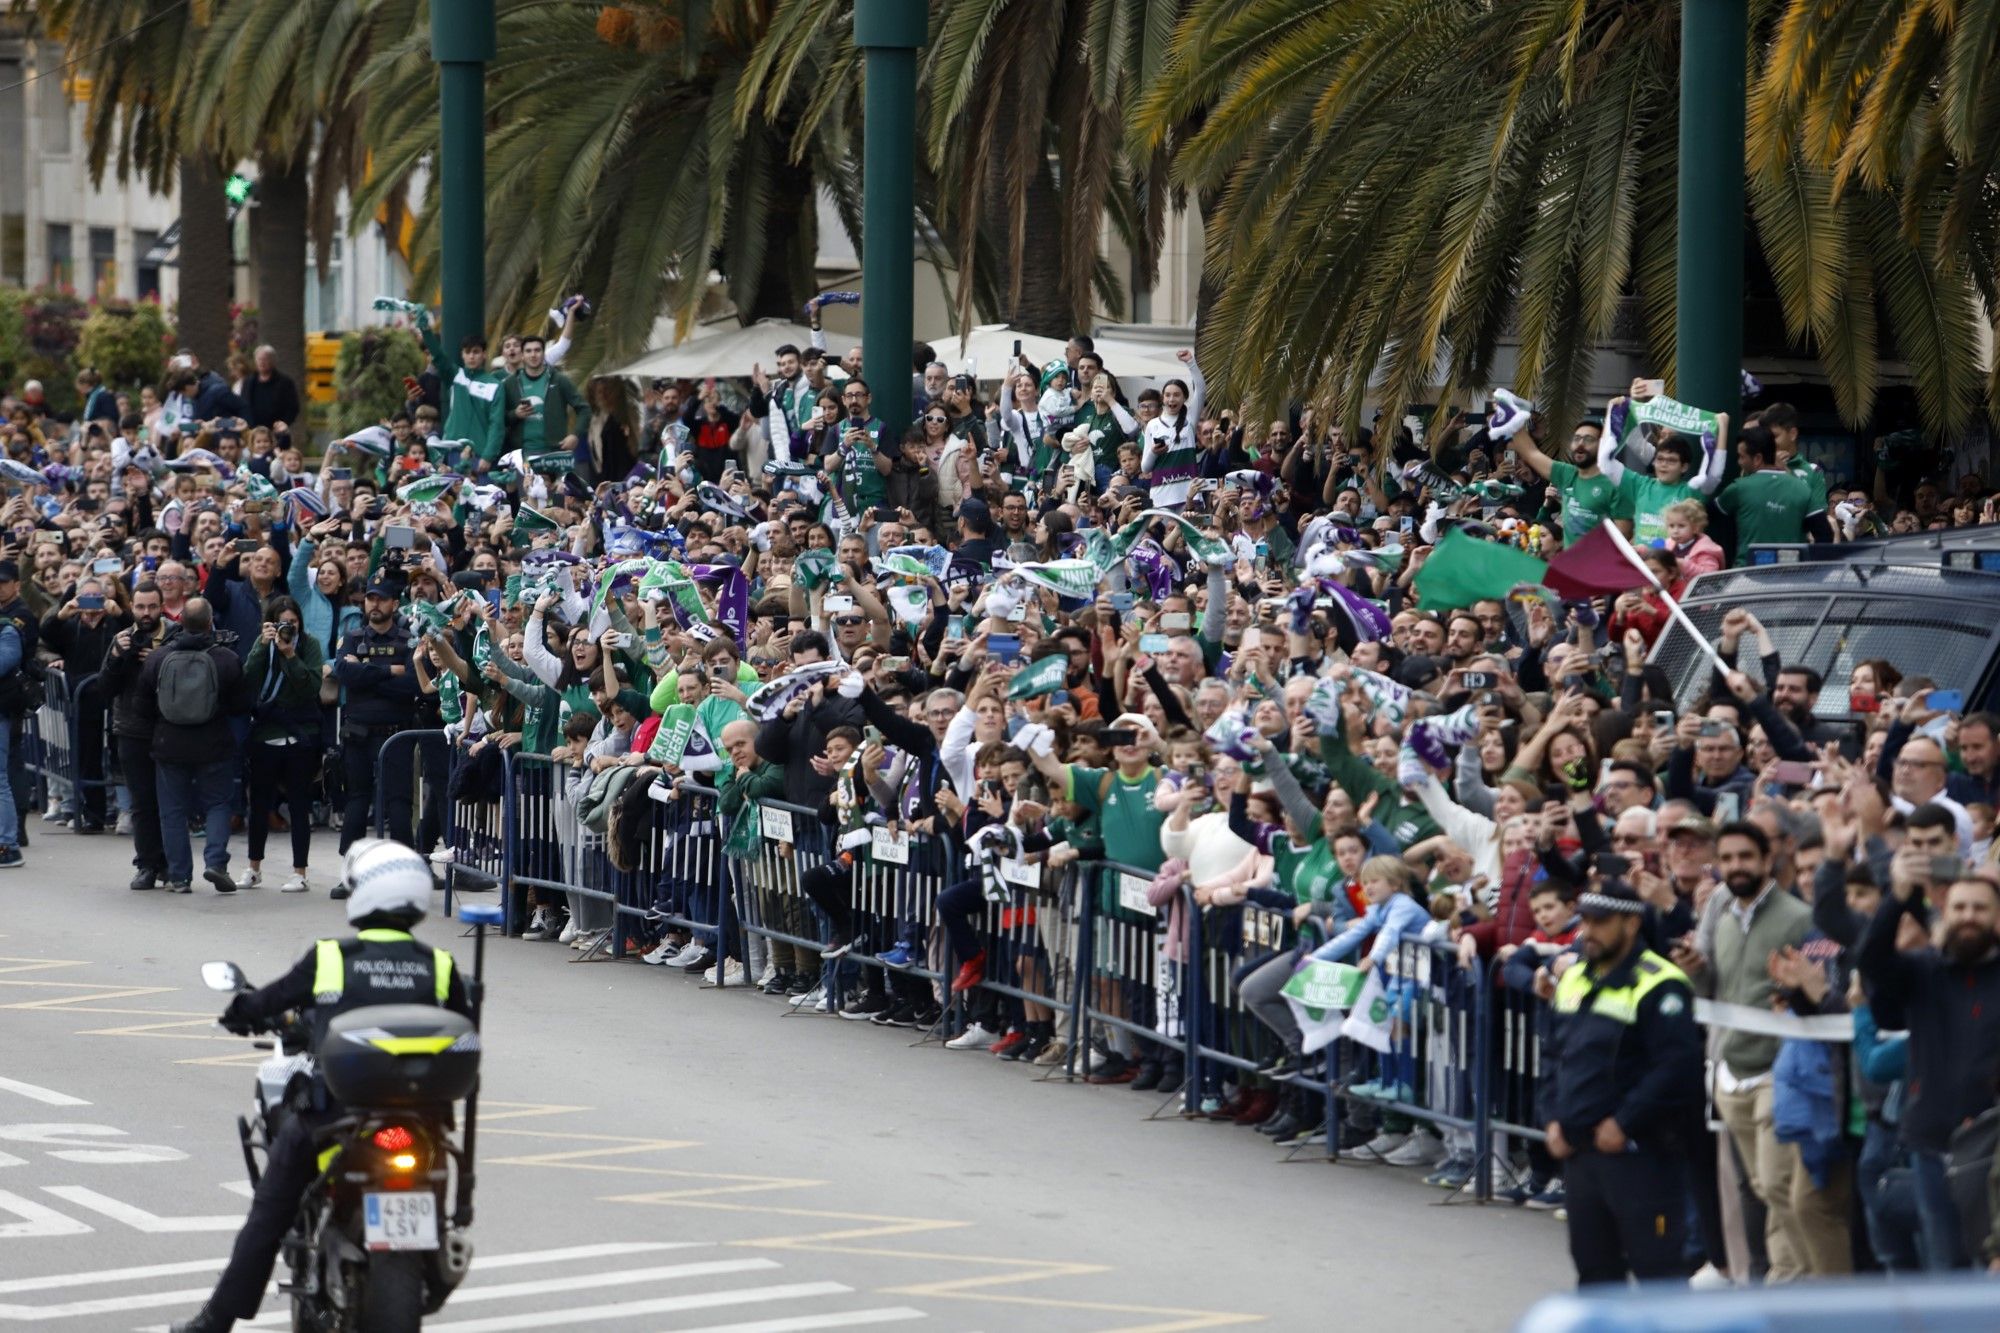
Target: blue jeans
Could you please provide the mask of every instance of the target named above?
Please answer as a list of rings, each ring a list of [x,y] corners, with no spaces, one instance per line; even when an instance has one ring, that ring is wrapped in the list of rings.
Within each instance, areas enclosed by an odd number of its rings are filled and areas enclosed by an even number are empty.
[[[0,719],[0,847],[17,847],[19,833],[17,813],[14,802],[12,775],[14,728],[14,719]]]
[[[161,836],[167,864],[166,878],[173,884],[192,880],[192,853],[188,822],[199,812],[205,823],[204,863],[208,869],[226,869],[229,860],[230,804],[240,763],[236,757],[199,765],[156,761]]]
[[[1910,1155],[1920,1222],[1918,1241],[1925,1272],[1943,1272],[1966,1267],[1961,1245],[1959,1216],[1949,1188],[1944,1157],[1941,1153],[1913,1150]]]
[[[1885,1209],[1882,1197],[1882,1178],[1886,1172],[1902,1163],[1903,1153],[1895,1126],[1871,1119],[1868,1123],[1854,1174],[1857,1193],[1861,1203],[1872,1253],[1886,1271],[1917,1272],[1922,1266],[1917,1252],[1916,1237],[1898,1226]]]

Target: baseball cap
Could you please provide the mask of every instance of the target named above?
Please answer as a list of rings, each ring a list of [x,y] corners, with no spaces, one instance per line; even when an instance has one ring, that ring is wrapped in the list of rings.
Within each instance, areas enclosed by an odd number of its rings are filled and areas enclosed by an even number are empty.
[[[1704,816],[1694,815],[1679,821],[1668,832],[1669,837],[1685,835],[1699,838],[1706,841],[1714,841],[1717,836],[1717,827],[1713,821]]]
[[[17,582],[19,578],[19,571],[18,564],[11,560],[0,560],[0,582]]]
[[[1395,670],[1392,677],[1398,682],[1413,689],[1421,689],[1444,673],[1435,658],[1421,654],[1408,656]]]
[[[364,595],[399,599],[403,589],[384,573],[378,571],[366,585]]]

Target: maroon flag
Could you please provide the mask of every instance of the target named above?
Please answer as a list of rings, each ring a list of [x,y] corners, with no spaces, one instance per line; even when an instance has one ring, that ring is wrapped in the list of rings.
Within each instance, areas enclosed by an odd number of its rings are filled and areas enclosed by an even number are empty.
[[[1645,568],[1635,556],[1628,556],[1629,545],[1619,542],[1611,520],[1607,519],[1580,541],[1564,550],[1549,562],[1543,584],[1565,601],[1581,601],[1601,595],[1612,595],[1648,586],[1651,581]]]

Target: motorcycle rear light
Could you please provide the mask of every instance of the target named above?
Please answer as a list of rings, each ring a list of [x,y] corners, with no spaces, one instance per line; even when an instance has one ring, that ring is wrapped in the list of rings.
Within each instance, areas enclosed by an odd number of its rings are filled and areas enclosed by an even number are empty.
[[[393,1153],[407,1153],[415,1144],[414,1135],[405,1127],[398,1125],[379,1129],[373,1136],[374,1146]]]
[[[402,1171],[413,1171],[417,1165],[417,1157],[411,1153],[400,1153],[390,1157],[390,1164],[392,1168]]]

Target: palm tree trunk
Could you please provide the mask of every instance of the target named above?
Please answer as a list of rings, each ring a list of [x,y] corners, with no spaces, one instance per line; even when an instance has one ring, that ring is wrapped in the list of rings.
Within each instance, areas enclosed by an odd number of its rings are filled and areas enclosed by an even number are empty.
[[[784,149],[785,139],[778,139],[772,146],[766,235],[771,238],[746,319],[750,322],[767,317],[796,321],[815,290],[814,262],[817,250],[817,189],[811,165],[793,160]]]
[[[1060,273],[1063,244],[1060,197],[1050,168],[1045,158],[1028,184],[1023,250],[1016,259],[1024,268],[1020,296],[1005,320],[1018,332],[1066,339],[1080,330],[1071,327],[1068,275]]]
[[[273,347],[278,365],[287,373],[300,378],[305,360],[305,298],[309,196],[308,171],[303,154],[291,166],[281,168],[269,162],[261,164],[249,238],[261,340]]]
[[[205,368],[220,368],[229,353],[230,305],[233,294],[234,258],[224,190],[224,176],[214,160],[202,152],[191,152],[181,157],[179,176],[180,228],[177,321],[179,346],[196,354]]]

